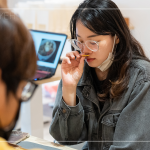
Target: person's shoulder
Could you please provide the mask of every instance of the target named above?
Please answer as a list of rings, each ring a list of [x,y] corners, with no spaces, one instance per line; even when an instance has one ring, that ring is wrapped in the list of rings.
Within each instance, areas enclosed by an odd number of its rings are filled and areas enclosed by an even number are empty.
[[[138,68],[141,72],[145,73],[150,76],[150,61],[142,59],[133,59],[131,63],[131,67]]]
[[[16,148],[13,147],[8,144],[6,140],[0,137],[0,150],[16,150]],[[19,150],[20,150],[22,149],[17,149]]]
[[[131,62],[131,66],[130,64],[131,68],[130,70],[130,74],[132,77],[135,76],[133,77],[137,76],[137,81],[142,80],[146,81],[150,81],[150,61],[142,59],[138,58],[140,59],[133,59]]]

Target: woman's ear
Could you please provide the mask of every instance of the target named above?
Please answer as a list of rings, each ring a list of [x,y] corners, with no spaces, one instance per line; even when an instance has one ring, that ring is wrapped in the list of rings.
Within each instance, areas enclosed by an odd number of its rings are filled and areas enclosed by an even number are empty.
[[[120,41],[118,37],[119,36],[116,36],[116,40],[115,44],[118,44]]]

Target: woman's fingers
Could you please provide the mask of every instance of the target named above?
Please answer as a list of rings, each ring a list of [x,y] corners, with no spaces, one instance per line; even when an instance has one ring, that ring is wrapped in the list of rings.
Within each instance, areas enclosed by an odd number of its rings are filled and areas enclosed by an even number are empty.
[[[82,70],[83,70],[85,57],[81,57],[79,65],[79,69]]]
[[[71,52],[70,52],[65,55],[67,56],[63,58],[62,64],[67,64],[72,66],[73,67],[79,67],[80,70],[83,70],[85,57],[80,56],[79,52],[75,51]]]
[[[80,58],[81,57],[78,51],[73,51],[68,53],[65,55],[71,59]]]
[[[70,64],[71,64],[71,62],[69,58],[70,57],[64,57],[62,63],[63,64],[67,63]]]

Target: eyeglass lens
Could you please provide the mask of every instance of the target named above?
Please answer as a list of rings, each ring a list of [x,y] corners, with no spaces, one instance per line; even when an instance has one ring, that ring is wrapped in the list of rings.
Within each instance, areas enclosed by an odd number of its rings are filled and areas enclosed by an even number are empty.
[[[21,98],[23,101],[26,101],[30,99],[34,92],[36,88],[36,85],[30,82],[29,81],[25,87],[24,87]]]
[[[87,41],[86,40],[85,44],[89,50],[90,49],[92,51],[97,51],[98,50],[98,46],[96,42],[94,41],[89,41],[91,40]],[[79,42],[81,41],[74,40],[74,44],[81,50],[79,51],[83,51],[83,43]],[[72,46],[74,46],[73,44]]]

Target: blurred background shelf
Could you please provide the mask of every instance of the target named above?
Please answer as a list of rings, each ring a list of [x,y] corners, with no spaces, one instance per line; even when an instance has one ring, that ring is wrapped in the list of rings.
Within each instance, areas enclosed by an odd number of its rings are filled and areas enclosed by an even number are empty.
[[[46,0],[40,1],[32,0],[30,1],[24,1],[16,3],[14,8],[12,8],[12,11],[20,16],[20,17],[24,22],[26,26],[30,29],[33,29],[47,31],[60,33],[64,33],[68,35],[68,38],[70,38],[70,21],[71,17],[80,3],[83,1],[81,0]],[[135,28],[130,24],[130,20],[129,17],[125,17],[125,20],[129,28],[129,29],[133,30]]]

